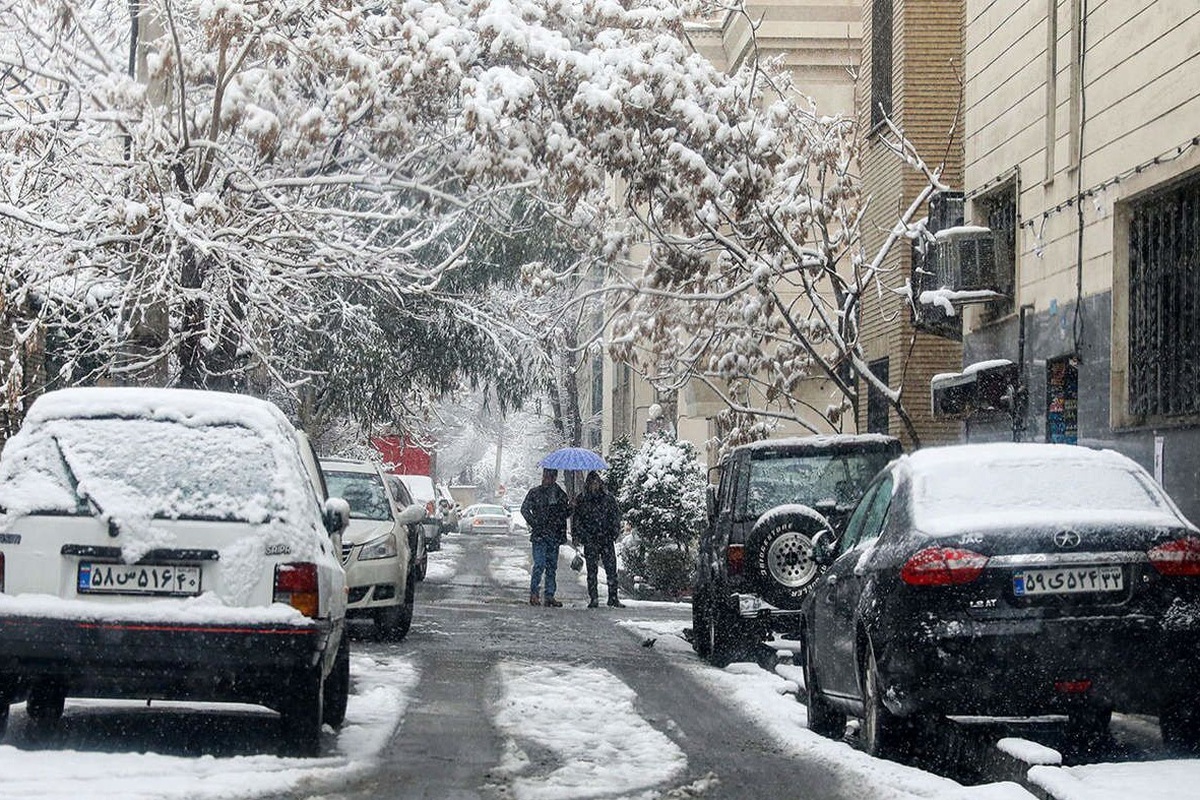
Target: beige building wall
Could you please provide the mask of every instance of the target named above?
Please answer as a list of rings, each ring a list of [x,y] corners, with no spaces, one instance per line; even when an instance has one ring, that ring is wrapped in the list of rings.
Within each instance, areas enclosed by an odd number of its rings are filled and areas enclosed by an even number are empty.
[[[1195,77],[1200,55],[1200,6],[1168,0],[1128,0],[1088,4],[1086,26],[1080,24],[1081,0],[1027,0],[1005,4],[967,0],[966,57],[970,73],[965,92],[967,125],[966,176],[969,198],[983,198],[997,186],[1016,181],[1020,227],[1017,235],[1016,306],[1029,303],[1036,314],[1075,301],[1080,285],[1083,298],[1112,290],[1112,420],[1116,428],[1130,421],[1125,419],[1127,282],[1125,243],[1128,201],[1167,185],[1200,169],[1200,84]],[[1083,194],[1082,271],[1079,267],[1079,209],[1074,200]],[[968,331],[983,331],[993,322],[968,316]],[[1081,77],[1086,90],[1080,98],[1079,52],[1086,39]],[[1082,168],[1078,156],[1082,121]]]
[[[963,8],[961,0],[888,0],[892,8],[892,118],[930,166],[942,166],[942,181],[952,188],[961,187],[963,130],[960,103],[963,68],[962,42]],[[889,386],[898,388],[916,434],[909,433],[894,410],[888,414],[886,432],[899,437],[907,447],[958,441],[959,424],[934,420],[930,399],[930,379],[936,374],[961,368],[961,346],[955,341],[915,331],[906,298],[897,290],[903,288],[911,272],[911,249],[903,243],[893,248],[884,262],[883,292],[869,292],[864,299],[861,320],[865,354],[870,364],[888,359]],[[868,256],[875,254],[903,213],[927,184],[924,177],[897,158],[880,140],[881,131],[872,129],[872,81],[875,0],[864,0],[861,7],[863,26],[863,65],[859,78],[859,122],[865,138],[862,160],[864,191],[871,199],[862,233]],[[859,430],[868,431],[868,424],[868,390],[860,383]]]

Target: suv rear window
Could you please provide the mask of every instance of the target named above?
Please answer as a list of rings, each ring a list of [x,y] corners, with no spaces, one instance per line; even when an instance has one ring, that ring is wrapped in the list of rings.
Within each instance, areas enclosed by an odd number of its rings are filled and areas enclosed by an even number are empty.
[[[853,506],[860,498],[872,479],[893,457],[893,453],[881,450],[877,452],[825,453],[793,453],[785,451],[767,451],[753,453],[748,465],[745,487],[739,487],[738,510],[735,516],[740,519],[756,519],[771,508],[786,504],[801,504],[815,507],[818,503],[833,503],[840,507]]]

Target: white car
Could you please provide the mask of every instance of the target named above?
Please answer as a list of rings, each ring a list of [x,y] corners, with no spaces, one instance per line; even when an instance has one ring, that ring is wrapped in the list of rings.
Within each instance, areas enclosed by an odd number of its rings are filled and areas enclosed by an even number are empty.
[[[413,618],[417,564],[413,554],[417,553],[421,522],[425,519],[425,507],[414,503],[400,509],[380,467],[370,462],[339,459],[322,459],[321,464],[330,496],[343,498],[349,504],[350,522],[342,537],[342,560],[346,571],[349,590],[348,613],[351,617],[367,617],[374,621],[380,638],[398,642],[407,635]]]
[[[502,506],[490,504],[474,504],[464,509],[459,521],[459,533],[494,534],[507,534],[512,532],[512,524],[509,514]]]
[[[50,392],[33,402],[21,430],[7,443],[0,461],[0,717],[6,723],[10,703],[23,700],[35,729],[51,730],[62,715],[65,697],[176,699],[256,703],[280,711],[282,751],[296,755],[318,755],[322,723],[341,725],[349,687],[349,642],[344,634],[345,578],[333,541],[348,521],[345,504],[319,497],[320,477],[307,442],[275,406],[255,398],[214,392],[164,389],[92,388]]]

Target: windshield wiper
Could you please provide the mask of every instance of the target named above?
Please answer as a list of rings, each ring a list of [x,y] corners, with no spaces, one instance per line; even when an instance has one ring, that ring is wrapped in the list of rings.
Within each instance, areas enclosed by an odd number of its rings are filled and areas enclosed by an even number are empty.
[[[50,438],[54,445],[69,482],[70,487],[78,501],[91,505],[102,520],[106,520],[109,534],[113,538],[120,534],[120,527],[117,521],[106,513],[97,499],[89,492],[80,490],[80,482],[76,472],[72,466],[65,450],[56,436],[51,434]],[[77,502],[77,512],[82,510]]]

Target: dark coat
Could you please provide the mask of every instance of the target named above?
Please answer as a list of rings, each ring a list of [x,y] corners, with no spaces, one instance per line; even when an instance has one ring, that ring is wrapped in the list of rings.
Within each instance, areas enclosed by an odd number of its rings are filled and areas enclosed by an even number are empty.
[[[529,490],[521,506],[521,513],[531,530],[530,539],[551,539],[561,544],[567,540],[567,521],[570,514],[569,498],[558,483],[546,485],[540,485]]]
[[[578,497],[572,519],[572,531],[577,541],[585,547],[601,546],[615,542],[620,536],[620,510],[617,502],[613,496],[606,492],[590,494],[586,492]]]

